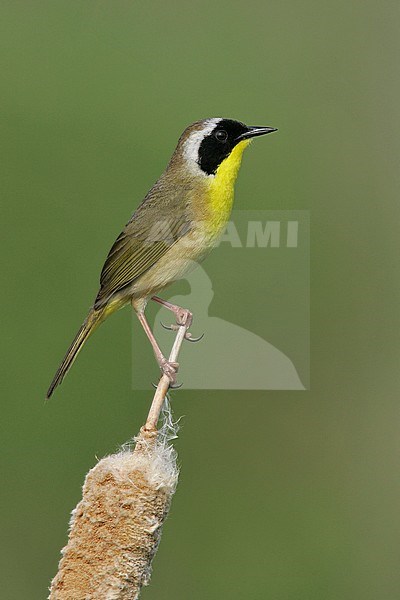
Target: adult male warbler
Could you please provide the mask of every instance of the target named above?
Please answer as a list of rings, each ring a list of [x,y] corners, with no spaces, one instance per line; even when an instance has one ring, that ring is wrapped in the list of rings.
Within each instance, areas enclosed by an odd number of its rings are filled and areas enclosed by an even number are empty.
[[[100,287],[93,306],[66,354],[47,392],[47,399],[51,396],[56,386],[61,383],[85,341],[104,319],[127,303],[131,303],[151,343],[160,368],[174,384],[178,365],[167,361],[154,338],[144,313],[148,300],[153,299],[174,312],[178,322],[186,322],[191,316],[189,312],[165,301],[155,295],[174,281],[183,277],[194,263],[201,261],[215,245],[230,216],[234,194],[234,187],[244,149],[249,145],[251,138],[277,131],[273,128],[248,126],[235,120],[220,118],[211,118],[196,122],[185,129],[165,171],[145,197],[111,248],[101,272]]]

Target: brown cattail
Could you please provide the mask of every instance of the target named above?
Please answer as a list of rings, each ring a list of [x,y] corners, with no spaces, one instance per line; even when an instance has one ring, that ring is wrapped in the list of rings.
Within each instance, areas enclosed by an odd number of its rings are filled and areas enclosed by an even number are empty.
[[[139,596],[141,588],[149,583],[151,572],[151,562],[157,550],[162,530],[178,480],[178,472],[175,450],[169,442],[177,435],[177,424],[173,423],[167,393],[170,382],[164,374],[159,381],[145,425],[135,440],[134,451],[128,443],[119,453],[104,458],[87,474],[83,488],[83,497],[72,513],[68,543],[63,550],[58,572],[51,584],[49,600],[136,600]],[[191,320],[191,315],[184,324],[179,324],[169,360],[175,363]],[[157,432],[157,423],[163,406],[163,427]]]
[[[163,524],[166,518],[178,478],[175,449],[168,442],[174,431],[170,426],[170,412],[166,411],[167,420],[160,432],[141,430],[133,451],[128,446],[120,452],[102,459],[87,475],[83,488],[83,497],[72,513],[68,545],[63,549],[58,573],[51,583],[49,600],[133,600],[138,598],[143,585],[148,585],[151,573],[151,563],[159,543]]]

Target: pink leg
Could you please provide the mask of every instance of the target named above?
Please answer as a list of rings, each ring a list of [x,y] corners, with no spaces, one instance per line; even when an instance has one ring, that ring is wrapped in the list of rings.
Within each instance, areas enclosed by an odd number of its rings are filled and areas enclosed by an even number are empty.
[[[176,375],[179,365],[178,363],[174,362],[169,362],[164,356],[153,334],[145,316],[143,312],[136,312],[137,316],[151,344],[157,361],[159,365],[161,370],[169,377],[171,384],[176,385]]]

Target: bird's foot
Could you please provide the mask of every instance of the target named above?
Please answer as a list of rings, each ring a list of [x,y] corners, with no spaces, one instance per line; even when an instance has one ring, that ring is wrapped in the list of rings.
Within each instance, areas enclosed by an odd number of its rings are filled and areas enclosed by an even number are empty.
[[[176,388],[177,386],[176,378],[179,367],[179,363],[170,361],[163,357],[159,361],[159,365],[161,370],[163,374],[167,376],[170,382],[170,388]]]
[[[185,326],[188,330],[192,324],[193,320],[193,315],[188,309],[180,308],[182,307],[177,307],[177,309],[175,313],[176,317],[176,322],[178,326]]]
[[[192,324],[193,318],[193,314],[187,309],[181,307],[177,305],[171,303],[157,296],[153,296],[151,299],[160,304],[175,314],[177,326],[185,326],[188,330]],[[174,325],[170,329],[175,330],[178,328]]]
[[[177,306],[175,311],[176,317],[176,323],[168,326],[161,322],[162,327],[167,330],[173,331],[177,331],[182,325],[188,330],[191,325],[193,321],[193,314],[188,310]],[[186,331],[185,335],[185,339],[191,342],[198,342],[204,337],[204,333],[198,337],[194,338],[190,332]]]
[[[188,331],[186,331],[184,338],[192,343],[200,341],[204,336],[205,335],[204,333],[197,337],[193,337],[191,333]],[[181,326],[177,324],[165,325],[161,320],[160,323],[164,329],[171,331],[177,331],[180,327]]]

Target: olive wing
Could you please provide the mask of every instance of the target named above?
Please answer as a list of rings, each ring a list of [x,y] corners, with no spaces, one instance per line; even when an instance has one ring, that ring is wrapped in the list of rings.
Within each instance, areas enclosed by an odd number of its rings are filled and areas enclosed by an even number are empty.
[[[95,309],[103,306],[113,295],[131,284],[157,262],[190,228],[190,224],[187,218],[185,207],[177,203],[173,206],[160,206],[149,200],[140,206],[117,239],[111,249],[107,257],[100,276],[100,289],[95,302]]]

